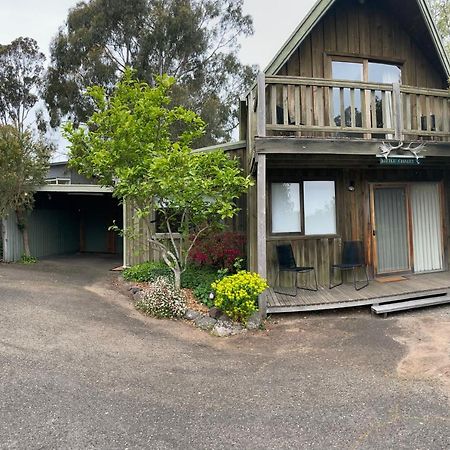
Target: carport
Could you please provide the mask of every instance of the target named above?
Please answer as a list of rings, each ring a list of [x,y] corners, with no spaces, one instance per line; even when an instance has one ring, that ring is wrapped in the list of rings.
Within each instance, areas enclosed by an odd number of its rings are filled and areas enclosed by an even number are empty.
[[[31,254],[38,258],[57,255],[81,253],[97,253],[122,255],[123,251],[122,237],[116,232],[108,229],[115,224],[121,229],[123,222],[123,209],[116,199],[112,197],[112,190],[95,185],[79,184],[49,184],[39,188],[35,195],[35,206],[29,217],[28,226]],[[22,237],[17,225],[15,214],[11,213],[3,223],[4,234],[3,245],[3,260],[8,261],[19,260],[23,253]]]

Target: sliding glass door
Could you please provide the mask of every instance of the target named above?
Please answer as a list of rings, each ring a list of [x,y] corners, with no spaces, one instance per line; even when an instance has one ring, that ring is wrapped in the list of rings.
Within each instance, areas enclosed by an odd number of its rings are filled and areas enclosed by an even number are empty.
[[[376,274],[381,274],[412,271],[416,273],[443,270],[442,213],[440,187],[439,183],[404,183],[406,184],[386,185],[379,184],[372,187],[372,207],[373,211],[372,220],[374,259]]]
[[[410,251],[408,217],[408,206],[405,186],[394,187],[375,187],[374,192],[374,204],[375,226],[374,230],[376,246],[377,273],[398,272],[407,271],[411,269],[410,260]]]

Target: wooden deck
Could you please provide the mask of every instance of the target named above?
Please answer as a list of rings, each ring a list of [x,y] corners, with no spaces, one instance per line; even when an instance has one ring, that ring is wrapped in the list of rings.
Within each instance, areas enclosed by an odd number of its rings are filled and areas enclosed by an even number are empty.
[[[383,282],[371,280],[369,286],[359,291],[355,291],[352,284],[344,284],[331,290],[320,286],[318,292],[298,290],[296,296],[288,295],[283,292],[292,292],[292,288],[269,288],[267,313],[276,313],[310,311],[317,311],[329,309],[344,308],[384,303],[429,296],[445,295],[450,291],[450,271],[417,275],[407,275],[403,281]]]

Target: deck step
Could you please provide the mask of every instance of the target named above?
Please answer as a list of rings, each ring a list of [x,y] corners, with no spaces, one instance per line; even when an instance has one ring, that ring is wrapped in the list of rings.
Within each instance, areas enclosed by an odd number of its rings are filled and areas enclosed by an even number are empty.
[[[429,297],[425,298],[417,299],[406,301],[399,301],[399,302],[376,305],[372,305],[371,309],[373,313],[378,314],[383,314],[386,318],[387,313],[400,311],[424,307],[445,304],[450,302],[450,295],[445,295],[443,296]]]

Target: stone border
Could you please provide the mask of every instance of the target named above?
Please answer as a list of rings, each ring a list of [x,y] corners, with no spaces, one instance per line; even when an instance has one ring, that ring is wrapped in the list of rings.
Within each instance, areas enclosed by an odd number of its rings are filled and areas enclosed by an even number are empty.
[[[261,314],[257,311],[251,316],[245,326],[232,320],[216,307],[209,308],[208,313],[204,313],[190,309],[187,309],[183,319],[192,323],[197,327],[214,335],[220,337],[226,337],[245,333],[249,330],[257,330],[261,328],[262,324]],[[121,282],[127,290],[129,295],[135,303],[142,299],[142,289],[119,276]]]

